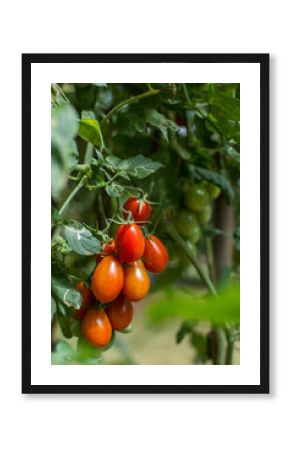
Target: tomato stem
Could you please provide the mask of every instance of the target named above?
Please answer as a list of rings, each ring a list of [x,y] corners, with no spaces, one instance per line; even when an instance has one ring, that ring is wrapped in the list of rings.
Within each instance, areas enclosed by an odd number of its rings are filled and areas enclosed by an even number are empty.
[[[223,365],[226,363],[227,349],[227,345],[228,345],[227,341],[227,337],[224,329],[222,328],[216,328],[215,331],[217,346],[217,354],[215,364],[218,365]]]
[[[193,254],[184,240],[180,235],[176,229],[173,224],[167,224],[165,228],[167,232],[176,243],[183,249],[190,260],[197,271],[200,277],[208,288],[211,293],[215,296],[217,296],[217,292],[208,274]]]
[[[157,95],[160,91],[152,88],[147,91],[143,93],[129,98],[120,103],[113,108],[109,112],[104,118],[102,121],[102,122],[107,120],[117,111],[126,105],[137,102],[138,101],[142,99],[153,95]]]
[[[60,217],[64,212],[72,200],[78,192],[84,185],[88,177],[88,174],[85,174],[80,180],[79,182],[71,192],[67,198],[64,202],[62,206],[59,210],[58,213]]]
[[[212,239],[208,236],[206,236],[205,239],[205,243],[207,258],[210,276],[214,283],[216,280],[216,275],[215,270],[214,257],[212,243]]]
[[[106,225],[107,221],[104,207],[101,190],[100,189],[97,191],[97,195],[98,209],[100,216],[101,226],[103,229]]]

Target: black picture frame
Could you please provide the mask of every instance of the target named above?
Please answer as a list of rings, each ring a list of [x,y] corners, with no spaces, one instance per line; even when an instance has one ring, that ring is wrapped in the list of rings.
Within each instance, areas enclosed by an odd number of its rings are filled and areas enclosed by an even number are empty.
[[[61,394],[165,394],[247,394],[269,393],[269,58],[269,54],[178,54],[22,54],[22,197],[22,393]],[[260,280],[260,384],[256,385],[90,385],[31,385],[31,378],[31,65],[34,63],[155,63],[255,63],[260,65],[260,225],[260,261],[261,265]]]

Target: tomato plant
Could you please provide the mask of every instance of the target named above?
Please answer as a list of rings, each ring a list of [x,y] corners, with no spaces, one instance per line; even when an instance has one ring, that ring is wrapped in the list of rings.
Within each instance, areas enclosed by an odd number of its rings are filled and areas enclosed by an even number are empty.
[[[146,83],[86,83],[60,83],[51,86],[52,121],[51,140],[52,214],[51,219],[52,240],[51,247],[51,304],[53,361],[68,363],[101,364],[113,348],[123,354],[120,363],[133,363],[124,347],[129,337],[117,332],[130,330],[133,312],[132,302],[143,301],[135,305],[134,320],[141,331],[151,310],[155,318],[179,317],[182,321],[176,338],[177,344],[188,335],[196,356],[194,363],[233,364],[234,342],[238,339],[239,315],[233,286],[239,279],[239,227],[240,129],[240,86],[234,83]],[[203,307],[194,299],[208,296],[222,300]],[[75,349],[60,337],[75,338],[79,341]],[[200,332],[204,322],[208,323],[208,329]],[[223,305],[224,297],[228,303],[228,308]]]

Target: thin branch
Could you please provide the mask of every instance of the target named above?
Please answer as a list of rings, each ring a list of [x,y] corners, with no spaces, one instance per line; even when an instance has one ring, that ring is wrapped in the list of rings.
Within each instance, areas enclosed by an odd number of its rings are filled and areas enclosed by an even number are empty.
[[[126,105],[128,105],[139,101],[140,100],[153,95],[157,95],[160,91],[155,89],[150,89],[152,90],[149,90],[144,93],[140,94],[136,96],[130,97],[130,98],[123,101],[114,107],[102,120],[102,122],[107,120],[117,111]]]
[[[178,245],[183,249],[190,260],[197,271],[200,277],[208,288],[211,293],[216,297],[217,297],[217,292],[208,274],[200,264],[199,262],[193,254],[184,240],[179,234],[178,232],[172,224],[167,224],[166,227],[166,231]]]
[[[67,198],[60,209],[58,213],[60,217],[64,212],[66,208],[67,208],[69,204],[78,192],[84,185],[87,179],[88,175],[86,173],[80,180],[79,182],[72,191]]]

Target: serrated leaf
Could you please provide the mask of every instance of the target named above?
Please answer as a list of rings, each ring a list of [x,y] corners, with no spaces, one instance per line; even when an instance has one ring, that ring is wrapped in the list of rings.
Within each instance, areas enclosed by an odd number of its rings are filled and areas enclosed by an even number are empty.
[[[81,119],[79,123],[79,136],[83,138],[85,140],[95,145],[99,148],[103,148],[104,144],[100,126],[98,121],[95,119]]]
[[[115,171],[119,169],[120,164],[122,161],[121,159],[113,155],[110,155],[105,158],[105,163],[108,169]]]
[[[109,196],[114,197],[120,197],[124,192],[124,187],[121,185],[115,183],[111,183],[111,184],[105,187],[106,192]]]
[[[154,161],[141,155],[137,155],[124,161],[120,165],[120,169],[127,171],[130,176],[139,179],[143,179],[155,172],[160,168],[164,166],[161,163]]]
[[[101,250],[101,242],[94,236],[92,234],[88,229],[78,222],[75,221],[64,227],[65,232],[65,236],[68,243],[73,251],[81,255],[93,255],[99,253]]]
[[[169,119],[168,120],[165,116],[154,109],[150,109],[145,112],[145,115],[146,123],[159,129],[161,132],[164,138],[168,141],[168,130],[173,131],[171,132],[176,133],[179,131],[179,127],[174,122]]]
[[[61,277],[52,276],[51,284],[51,288],[53,293],[55,297],[65,305],[69,307],[72,306],[75,308],[79,308],[81,304],[82,298],[80,292],[75,289],[68,279]]]

